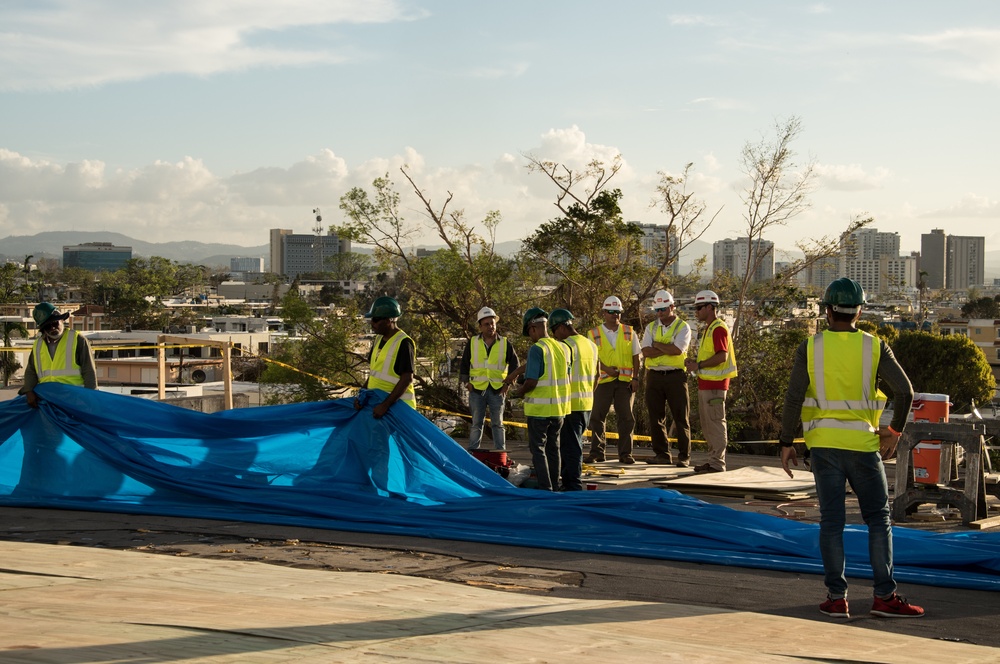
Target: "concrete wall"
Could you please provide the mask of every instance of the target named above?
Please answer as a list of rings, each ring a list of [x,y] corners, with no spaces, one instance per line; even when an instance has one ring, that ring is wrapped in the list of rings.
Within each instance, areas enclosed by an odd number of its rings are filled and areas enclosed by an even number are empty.
[[[220,394],[214,394],[198,397],[185,397],[170,399],[165,399],[164,403],[209,414],[224,410],[224,395]],[[245,408],[249,407],[249,395],[241,393],[237,393],[233,395],[233,402],[234,408]]]

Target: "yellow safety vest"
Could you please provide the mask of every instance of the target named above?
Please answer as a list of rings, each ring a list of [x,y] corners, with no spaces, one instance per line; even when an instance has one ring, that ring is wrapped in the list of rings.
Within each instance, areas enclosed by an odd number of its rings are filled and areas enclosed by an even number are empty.
[[[395,372],[394,365],[403,340],[410,338],[402,330],[398,330],[380,349],[382,335],[376,335],[373,342],[373,349],[368,385],[368,389],[380,389],[390,394],[401,377]],[[416,401],[413,381],[411,382],[399,400],[416,409]]]
[[[611,377],[602,368],[600,375],[599,384],[620,380],[629,383],[633,377],[633,360],[632,345],[633,327],[620,323],[617,333],[616,341],[614,347],[606,336],[603,326],[598,326],[592,329],[589,334],[591,339],[598,348],[598,356],[600,361],[603,365],[619,368],[619,376]]]
[[[807,447],[835,448],[863,452],[878,452],[879,440],[876,430],[887,399],[877,387],[877,374],[881,351],[879,339],[863,332],[834,332],[827,330],[808,339],[807,352],[809,382],[802,410],[804,437]]]
[[[33,346],[33,355],[36,373],[40,383],[54,382],[80,386],[84,386],[84,380],[81,372],[81,368],[76,359],[76,355],[78,343],[78,332],[74,330],[66,330],[57,343],[54,355],[50,357],[44,335],[39,335]]]
[[[646,328],[655,342],[667,344],[673,343],[673,338],[686,323],[677,316],[669,326],[664,326],[657,320],[652,321]],[[686,358],[686,354],[670,355],[665,354],[651,358],[645,358],[645,364],[647,368],[660,367],[670,367],[676,369],[683,369]]]
[[[496,390],[501,390],[504,378],[508,375],[506,360],[507,348],[507,341],[505,337],[499,336],[488,352],[481,335],[477,335],[470,340],[471,348],[470,381],[475,389],[479,391],[485,390],[488,384]]]
[[[726,361],[719,365],[700,369],[696,372],[700,380],[719,381],[738,376],[733,341],[730,334]],[[709,359],[716,354],[713,338],[714,330],[719,327],[724,328],[729,333],[728,327],[721,318],[716,318],[708,327],[701,338],[697,358],[698,362]]]
[[[527,417],[561,417],[571,413],[570,394],[569,360],[567,356],[568,349],[566,345],[549,337],[543,337],[535,343],[543,352],[544,373],[538,378],[536,386],[524,395],[524,412]]]
[[[570,391],[571,411],[576,412],[593,410],[593,394],[594,380],[597,369],[597,359],[598,349],[592,341],[583,335],[577,334],[567,338],[563,341],[572,349],[572,358],[570,372]]]

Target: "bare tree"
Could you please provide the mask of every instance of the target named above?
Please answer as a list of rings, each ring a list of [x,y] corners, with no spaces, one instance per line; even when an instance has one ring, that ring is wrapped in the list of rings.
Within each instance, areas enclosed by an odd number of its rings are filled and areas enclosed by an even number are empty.
[[[688,187],[694,165],[688,162],[679,176],[659,171],[660,180],[656,188],[656,195],[649,206],[658,208],[668,219],[665,244],[662,256],[656,271],[641,290],[646,295],[653,290],[663,281],[663,274],[668,266],[678,261],[683,250],[693,242],[701,238],[722,211],[722,206],[709,217],[704,216],[707,206],[705,202],[697,198],[694,192],[689,191]],[[678,238],[676,246],[671,243],[674,237]]]
[[[739,279],[736,320],[732,331],[734,339],[738,339],[747,303],[747,295],[754,276],[770,252],[763,250],[764,235],[774,227],[783,226],[810,207],[809,195],[814,186],[815,160],[801,165],[795,161],[796,154],[790,146],[802,131],[801,119],[793,116],[785,122],[775,121],[774,137],[763,137],[757,142],[747,142],[743,148],[740,160],[741,168],[748,179],[741,198],[745,206],[744,218],[749,249],[746,269],[742,275],[735,275]]]

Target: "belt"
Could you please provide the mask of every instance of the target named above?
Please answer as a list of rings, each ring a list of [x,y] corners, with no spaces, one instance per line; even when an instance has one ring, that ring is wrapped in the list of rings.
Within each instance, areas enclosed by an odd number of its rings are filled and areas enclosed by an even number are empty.
[[[656,369],[647,369],[653,373],[663,374],[675,372],[679,371],[683,371],[683,369],[666,369],[662,370]]]

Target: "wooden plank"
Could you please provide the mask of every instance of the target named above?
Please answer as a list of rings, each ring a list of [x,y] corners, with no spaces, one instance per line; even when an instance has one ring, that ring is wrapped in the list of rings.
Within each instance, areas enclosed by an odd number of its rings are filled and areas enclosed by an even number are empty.
[[[977,530],[983,530],[1000,526],[1000,516],[993,516],[973,521],[968,524],[970,528]]]

